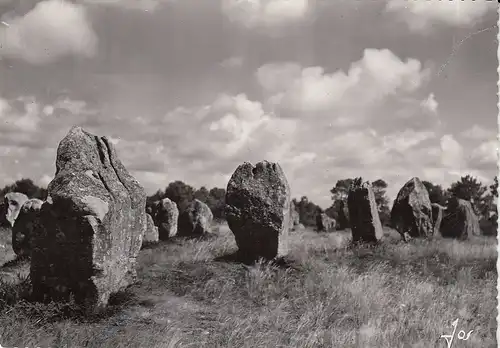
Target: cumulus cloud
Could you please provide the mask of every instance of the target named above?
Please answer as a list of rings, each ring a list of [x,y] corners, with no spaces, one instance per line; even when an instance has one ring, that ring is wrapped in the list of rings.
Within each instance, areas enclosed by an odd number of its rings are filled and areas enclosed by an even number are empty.
[[[430,93],[428,97],[421,102],[421,105],[424,110],[430,113],[435,114],[437,113],[438,104],[433,93]]]
[[[471,128],[464,130],[461,134],[462,137],[475,140],[488,139],[494,138],[496,136],[496,132],[494,130],[488,129],[487,129],[476,124],[474,124]]]
[[[444,167],[451,169],[458,170],[464,168],[465,164],[464,151],[461,144],[450,134],[446,134],[441,137],[440,144],[442,153],[441,154],[441,160]]]
[[[244,63],[244,58],[240,56],[232,56],[222,61],[220,64],[223,68],[230,69],[238,68],[242,66]]]
[[[485,167],[489,167],[494,163],[498,163],[498,154],[499,140],[495,139],[496,140],[491,140],[480,143],[477,147],[472,150],[471,157],[471,165],[477,169],[484,169]]]
[[[263,27],[277,27],[303,20],[307,17],[311,10],[311,5],[309,0],[222,0],[222,11],[231,21],[242,25],[248,28]]]
[[[52,62],[60,57],[72,54],[90,57],[95,54],[97,43],[97,39],[87,15],[85,7],[84,6],[61,0],[46,0],[38,3],[28,12],[22,16],[18,16],[8,19],[3,19],[7,25],[0,28],[0,58],[3,56],[20,58],[32,64],[40,65]]]
[[[412,31],[419,32],[427,32],[431,29],[433,25],[441,23],[452,26],[459,27],[471,27],[480,20],[490,11],[496,10],[496,6],[494,1],[417,1],[395,0],[388,0],[385,9],[388,12],[394,13],[404,20]]]
[[[111,6],[120,7],[126,9],[133,10],[152,11],[156,10],[161,3],[171,2],[176,0],[82,0],[83,3],[89,5],[94,5]]]
[[[159,185],[152,180],[160,177],[171,181],[179,179],[196,185],[223,186],[227,183],[224,178],[229,177],[234,169],[244,161],[257,162],[265,159],[279,162],[286,158],[293,145],[297,122],[293,120],[284,120],[265,110],[260,102],[251,100],[244,94],[220,94],[212,103],[193,107],[179,107],[166,113],[161,119],[145,118],[140,121],[141,132],[136,132],[138,119],[120,120],[120,142],[116,145],[129,167],[138,177],[148,190],[157,190]]]
[[[26,133],[30,134],[36,131],[41,120],[40,115],[40,105],[33,97],[20,97],[13,100],[8,100],[0,98],[0,122],[2,123],[2,127],[0,133],[10,137],[15,135],[17,136],[22,133]]]
[[[307,67],[303,68],[296,64],[288,62],[267,64],[259,68],[256,74],[257,81],[267,93],[271,94],[268,100],[270,104],[278,105],[282,109],[300,112],[317,112],[348,107],[352,110],[361,107],[365,108],[378,102],[389,96],[399,93],[412,92],[422,86],[429,74],[428,70],[423,68],[421,63],[415,59],[410,59],[403,61],[388,49],[365,49],[360,60],[352,63],[347,73],[341,70],[330,73],[326,73],[322,67]]]

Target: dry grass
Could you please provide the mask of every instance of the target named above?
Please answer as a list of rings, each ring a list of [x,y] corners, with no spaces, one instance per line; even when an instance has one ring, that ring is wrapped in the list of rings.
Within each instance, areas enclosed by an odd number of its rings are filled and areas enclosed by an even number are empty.
[[[450,240],[414,241],[408,244],[399,243],[393,232],[387,230],[388,242],[375,248],[360,247],[348,249],[349,232],[318,234],[309,230],[292,233],[289,268],[260,264],[248,267],[240,264],[214,261],[215,257],[235,251],[234,240],[226,225],[216,227],[217,237],[201,241],[177,241],[142,250],[139,259],[139,282],[117,297],[106,316],[93,320],[61,319],[61,307],[29,304],[23,301],[5,304],[0,314],[0,342],[3,346],[42,347],[223,347],[295,347],[299,348],[326,347],[446,347],[446,341],[439,336],[452,332],[451,322],[459,317],[457,332],[474,330],[468,341],[454,340],[453,347],[496,347],[496,258],[496,239],[483,237],[464,242]]]

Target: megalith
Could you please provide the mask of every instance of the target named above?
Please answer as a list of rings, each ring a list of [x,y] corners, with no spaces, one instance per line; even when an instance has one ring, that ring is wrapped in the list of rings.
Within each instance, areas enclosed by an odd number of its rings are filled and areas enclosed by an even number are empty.
[[[32,237],[35,226],[37,226],[39,214],[43,201],[36,198],[26,200],[21,208],[12,228],[12,244],[13,250],[17,256],[22,257],[30,256],[32,248]]]
[[[479,222],[470,202],[456,197],[452,197],[448,201],[441,225],[441,233],[444,238],[453,238],[461,240],[465,240],[474,235],[480,235]]]
[[[146,224],[147,224],[145,232],[142,241],[143,245],[147,243],[157,243],[159,240],[159,232],[158,228],[154,224],[153,219],[150,214],[146,213]]]
[[[279,164],[266,161],[261,161],[254,166],[250,163],[246,162],[237,167],[228,183],[226,193],[226,217],[229,227],[234,234],[240,257],[249,260],[254,260],[261,258],[269,260],[286,255],[288,251],[288,236],[290,224],[290,187],[283,171]]]
[[[5,219],[12,228],[16,220],[23,205],[28,199],[28,198],[25,194],[17,192],[10,192],[4,195],[4,205],[3,203],[4,210],[3,214]]]
[[[437,203],[431,203],[432,210],[433,226],[433,234],[436,238],[437,237],[441,236],[441,228],[444,212],[446,208]]]
[[[414,177],[407,182],[400,190],[394,202],[391,214],[391,224],[406,241],[409,235],[410,238],[428,237],[433,234],[433,228],[432,209],[428,191],[418,177]]]
[[[168,198],[161,199],[163,200],[155,201],[152,205],[152,214],[153,220],[155,224],[158,228],[160,240],[166,240],[177,235],[178,229],[178,225],[179,211],[177,205],[172,201]]]
[[[207,205],[198,199],[194,199],[179,216],[178,221],[178,231],[177,235],[183,237],[198,237],[210,232],[211,226],[213,219],[213,213]]]
[[[32,240],[33,247],[32,251],[30,275],[36,300],[43,301],[49,300],[66,301],[72,293],[77,303],[83,304],[87,311],[96,311],[107,305],[110,295],[133,283],[136,278],[136,258],[140,250],[147,223],[146,218],[146,195],[142,186],[131,176],[117,156],[115,149],[107,137],[95,136],[78,127],[73,127],[61,141],[57,149],[56,170],[55,176],[48,186],[48,197],[41,207],[38,225],[34,232]]]
[[[331,232],[336,230],[336,226],[337,226],[336,220],[330,217],[325,213],[319,213],[316,215],[316,219],[317,231]]]
[[[352,242],[357,243],[362,242],[375,243],[381,240],[383,236],[383,231],[373,191],[371,184],[367,182],[362,183],[358,179],[350,187],[348,195],[348,205],[349,217],[352,234]]]

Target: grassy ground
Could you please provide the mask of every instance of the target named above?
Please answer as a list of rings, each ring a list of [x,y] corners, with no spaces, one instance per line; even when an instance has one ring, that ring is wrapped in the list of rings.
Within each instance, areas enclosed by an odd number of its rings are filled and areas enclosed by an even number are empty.
[[[240,348],[269,347],[294,347],[301,348],[324,347],[448,347],[441,335],[453,332],[451,322],[459,317],[457,332],[474,330],[467,341],[460,341],[455,337],[452,347],[496,347],[496,279],[496,239],[483,237],[463,242],[449,240],[413,241],[408,244],[400,243],[392,231],[387,231],[388,243],[373,249],[360,247],[353,249],[346,248],[349,241],[349,232],[321,234],[308,230],[292,233],[290,262],[293,267],[281,268],[261,264],[249,267],[240,264],[214,261],[215,257],[235,251],[234,240],[226,225],[216,226],[216,238],[200,241],[175,241],[142,250],[139,259],[139,282],[114,298],[109,311],[101,317],[84,320],[63,318],[64,308],[53,305],[36,305],[17,300],[23,287],[3,284],[0,288],[0,344],[5,347],[210,347],[236,347]]]

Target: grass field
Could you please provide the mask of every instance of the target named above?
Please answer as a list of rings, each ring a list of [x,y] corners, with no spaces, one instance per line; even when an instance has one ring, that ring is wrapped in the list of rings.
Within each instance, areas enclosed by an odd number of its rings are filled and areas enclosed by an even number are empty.
[[[178,240],[142,250],[139,259],[139,282],[114,298],[108,312],[98,318],[81,319],[70,315],[64,306],[32,304],[19,299],[23,286],[3,284],[0,288],[0,344],[4,347],[228,347],[246,348],[261,347],[294,347],[301,348],[324,347],[448,347],[441,335],[452,333],[451,321],[459,319],[456,332],[474,330],[467,341],[454,339],[452,347],[496,347],[497,309],[496,238],[478,237],[463,243],[451,240],[416,241],[406,244],[399,242],[394,231],[387,231],[388,242],[375,248],[360,247],[348,249],[349,232],[319,234],[309,230],[292,232],[289,268],[260,264],[253,266],[217,261],[213,258],[236,251],[233,237],[226,225],[218,225],[214,230],[216,237],[205,240]],[[11,273],[17,267],[25,275],[28,267],[24,265],[2,269],[0,274]],[[9,249],[8,237],[4,249]],[[13,257],[10,253],[3,261]]]

